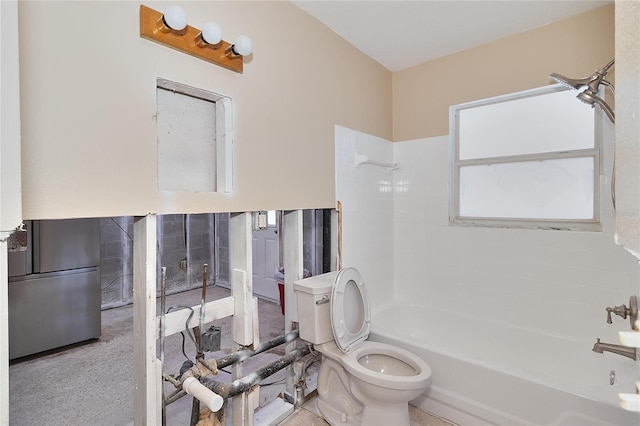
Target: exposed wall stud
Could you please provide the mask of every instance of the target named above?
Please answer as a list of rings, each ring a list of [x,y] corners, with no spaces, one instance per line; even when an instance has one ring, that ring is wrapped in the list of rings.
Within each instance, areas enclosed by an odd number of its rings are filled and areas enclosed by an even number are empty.
[[[252,264],[252,213],[231,213],[230,218],[230,265],[232,273],[232,295],[235,301],[233,327],[233,337],[234,341],[232,351],[236,351],[253,344],[254,323],[252,315],[257,315],[257,311],[253,313]],[[253,423],[253,409],[250,396],[245,392],[233,398],[233,425],[239,426]],[[243,377],[243,365],[241,361],[232,367],[232,381]]]
[[[286,211],[283,216],[284,220],[284,258],[285,280],[284,286],[285,290],[285,332],[291,331],[298,320],[297,303],[293,288],[293,282],[303,278],[303,210]],[[295,398],[293,365],[287,366],[287,374],[286,391],[290,397]],[[295,347],[295,341],[286,346],[286,354],[290,353]]]
[[[156,254],[157,228],[155,215],[150,214],[143,217],[135,217],[134,222],[134,267],[133,271],[134,291],[134,312],[133,316],[134,346],[134,422],[136,426],[160,424],[161,416],[161,366],[156,354],[156,337],[157,333],[156,320]]]

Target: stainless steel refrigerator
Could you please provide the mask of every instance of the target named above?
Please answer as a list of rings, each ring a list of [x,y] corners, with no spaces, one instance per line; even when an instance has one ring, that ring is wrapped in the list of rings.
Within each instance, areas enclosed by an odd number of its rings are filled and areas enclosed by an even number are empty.
[[[9,290],[9,358],[13,359],[83,341],[101,337],[100,252],[100,237],[99,218],[25,221],[26,235],[21,236],[21,245],[10,249],[8,254]]]

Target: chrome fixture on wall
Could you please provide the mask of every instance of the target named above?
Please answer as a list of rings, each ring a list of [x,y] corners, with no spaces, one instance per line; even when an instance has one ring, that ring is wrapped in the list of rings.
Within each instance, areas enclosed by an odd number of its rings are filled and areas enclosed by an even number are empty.
[[[613,313],[625,319],[629,317],[632,331],[635,329],[635,324],[638,319],[638,306],[637,297],[633,294],[629,299],[629,307],[623,304],[619,306],[606,308],[607,314],[607,323],[612,325],[612,321],[611,314]]]
[[[615,88],[609,81],[605,80],[608,71],[614,63],[616,59],[612,59],[609,63],[602,68],[597,70],[590,76],[578,79],[572,79],[556,73],[551,74],[548,76],[557,82],[568,87],[580,91],[576,97],[583,102],[595,107],[596,104],[600,106],[612,123],[615,123],[615,113],[611,107],[601,98],[597,94],[601,85],[608,87],[615,96]]]
[[[605,343],[600,342],[600,338],[597,338],[597,342],[593,345],[592,351],[599,353],[609,352],[617,354],[623,356],[627,357],[633,360],[637,360],[637,353],[636,348],[628,347],[621,345]]]

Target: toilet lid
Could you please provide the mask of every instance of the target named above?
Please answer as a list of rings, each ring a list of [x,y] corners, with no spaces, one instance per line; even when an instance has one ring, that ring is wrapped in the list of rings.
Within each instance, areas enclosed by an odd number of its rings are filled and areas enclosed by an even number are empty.
[[[345,268],[338,273],[334,284],[330,301],[332,331],[337,345],[343,353],[347,353],[353,348],[368,338],[370,327],[371,316],[368,296],[365,284],[358,270],[354,268]]]

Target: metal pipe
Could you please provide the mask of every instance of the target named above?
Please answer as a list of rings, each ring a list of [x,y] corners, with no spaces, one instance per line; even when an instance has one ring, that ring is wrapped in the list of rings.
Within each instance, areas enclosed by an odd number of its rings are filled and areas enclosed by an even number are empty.
[[[343,229],[342,204],[339,200],[336,203],[336,210],[338,218],[337,241],[337,270],[342,270],[342,253],[343,237],[342,233]]]
[[[187,394],[184,390],[180,388],[175,391],[175,392],[168,396],[164,403],[166,405],[168,405],[178,400],[187,395]]]
[[[201,299],[201,303],[198,332],[196,360],[203,360],[204,358],[203,343],[202,336],[204,332],[205,303],[206,301],[206,280],[208,269],[208,264],[203,264],[203,275]],[[190,426],[194,426],[198,423],[200,408],[200,399],[195,397],[194,396],[192,403],[192,409]],[[183,387],[184,389],[184,382]]]
[[[236,380],[231,383],[223,383],[210,379],[205,379],[202,383],[206,387],[226,400],[230,397],[236,396],[247,391],[264,379],[272,375],[308,354],[312,351],[310,346],[305,346],[294,350],[289,354],[279,358],[273,362],[240,379]]]
[[[249,349],[238,351],[234,353],[217,360],[216,361],[218,368],[223,368],[245,360],[248,358],[285,343],[290,343],[299,337],[299,330],[293,330],[290,332],[260,344],[253,350]]]
[[[161,369],[164,368],[165,350],[165,328],[166,294],[166,267],[162,267],[161,270],[162,274],[161,281],[161,307],[160,330],[160,363]],[[162,426],[166,426],[166,404],[162,403]],[[164,384],[161,384],[162,388],[162,401],[166,400],[165,399],[165,393]]]
[[[202,345],[202,333],[204,333],[204,321],[205,313],[206,291],[206,286],[208,270],[208,264],[205,263],[203,266],[203,270],[202,293],[201,300],[200,319],[199,323],[200,331],[200,339],[199,352],[203,354]]]
[[[290,332],[272,339],[263,343],[253,350],[248,349],[236,352],[214,361],[219,369],[239,362],[285,343],[289,343],[297,339],[299,335],[299,330],[293,330]],[[183,391],[179,391],[169,396],[165,402],[166,405],[176,401],[187,394]],[[171,382],[177,387],[181,386],[181,382],[164,373],[163,376],[167,380]],[[194,364],[190,363],[190,367]],[[188,366],[185,371],[189,368]]]

